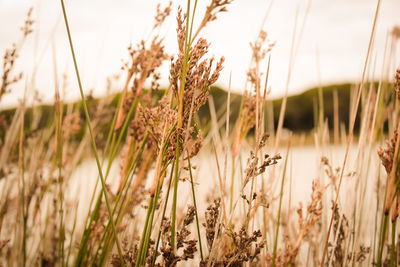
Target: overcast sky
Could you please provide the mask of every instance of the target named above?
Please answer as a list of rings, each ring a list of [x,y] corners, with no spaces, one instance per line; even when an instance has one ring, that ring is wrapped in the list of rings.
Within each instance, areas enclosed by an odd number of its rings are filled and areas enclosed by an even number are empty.
[[[369,39],[376,6],[376,0],[312,0],[296,59],[288,93],[294,94],[318,84],[317,51],[319,55],[319,71],[322,84],[338,83],[347,81],[356,82],[360,79]],[[66,5],[79,66],[82,74],[84,90],[88,91],[93,88],[96,95],[104,93],[107,76],[119,73],[122,61],[127,55],[126,49],[130,42],[135,43],[148,36],[152,26],[157,2],[165,3],[168,1],[138,0],[69,0]],[[30,6],[34,7],[35,32],[25,44],[17,64],[17,70],[26,73],[23,81],[13,87],[14,91],[0,102],[0,108],[17,103],[18,98],[22,97],[27,80],[31,81],[34,67],[36,67],[35,85],[43,99],[50,101],[54,94],[54,73],[52,48],[54,44],[59,79],[65,72],[70,80],[64,97],[71,99],[78,97],[79,93],[72,66],[71,56],[68,45],[64,22],[61,18],[60,2],[53,0],[0,0],[0,53],[20,39],[19,27],[23,24],[26,13]],[[255,39],[272,0],[236,0],[228,7],[229,12],[220,14],[217,20],[205,30],[204,35],[211,44],[210,55],[215,57],[226,56],[225,68],[217,85],[228,87],[229,76],[232,72],[232,90],[243,92],[251,54],[249,43]],[[287,78],[290,49],[296,14],[298,9],[298,32],[306,10],[308,0],[274,0],[264,28],[270,40],[276,42],[271,55],[270,83],[272,87],[271,98],[283,95]],[[382,0],[376,37],[372,59],[376,64],[375,76],[379,76],[387,32],[395,25],[400,25],[400,0]],[[175,12],[162,29],[160,34],[165,37],[166,50],[173,54],[177,49],[175,30]],[[199,1],[198,18],[203,14],[207,1]],[[168,82],[168,64],[163,67],[163,86]],[[178,5],[185,6],[186,1],[176,0],[174,4],[174,13]],[[400,52],[392,65],[398,67]]]

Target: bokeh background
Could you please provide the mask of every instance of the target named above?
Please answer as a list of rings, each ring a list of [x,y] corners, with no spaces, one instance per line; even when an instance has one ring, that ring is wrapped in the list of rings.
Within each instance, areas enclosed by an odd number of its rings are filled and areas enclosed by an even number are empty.
[[[218,23],[208,25],[205,37],[211,42],[210,53],[216,57],[225,56],[226,60],[224,71],[217,85],[225,89],[228,88],[230,73],[232,90],[240,93],[245,90],[246,76],[251,56],[250,42],[254,41],[261,27],[268,33],[268,39],[275,44],[271,54],[271,70],[270,74],[271,98],[281,97],[285,91],[289,66],[290,51],[295,30],[296,54],[289,86],[289,94],[296,94],[314,86],[345,82],[356,83],[360,78],[370,36],[376,4],[376,0],[315,0],[311,1],[275,0],[236,0],[229,7],[229,12],[219,14]],[[157,4],[167,5],[169,1],[118,0],[114,1],[96,0],[72,0],[65,1],[84,87],[86,92],[92,91],[95,96],[100,96],[105,93],[107,76],[118,75],[130,43],[135,44],[148,37],[153,25],[153,18]],[[68,85],[63,93],[65,101],[78,99],[78,90],[74,73],[59,1],[49,0],[0,0],[0,49],[2,53],[22,36],[18,30],[23,23],[28,9],[33,6],[34,33],[25,44],[15,70],[24,72],[24,79],[13,87],[12,93],[6,96],[0,104],[1,109],[16,105],[24,95],[26,84],[33,84],[43,102],[52,102],[54,95],[54,74],[58,77],[67,76]],[[379,79],[387,34],[392,30],[395,25],[400,25],[400,0],[384,0],[382,4],[378,20],[375,42],[371,61],[375,66],[374,76]],[[175,14],[173,14],[159,33],[165,40],[167,52],[174,53],[177,49],[175,30]],[[161,84],[165,86],[168,80],[168,65],[164,65]],[[199,15],[205,11],[206,1],[199,1]],[[186,6],[186,1],[175,0],[172,5]],[[400,64],[394,60],[393,69]],[[55,74],[54,60],[57,66]]]

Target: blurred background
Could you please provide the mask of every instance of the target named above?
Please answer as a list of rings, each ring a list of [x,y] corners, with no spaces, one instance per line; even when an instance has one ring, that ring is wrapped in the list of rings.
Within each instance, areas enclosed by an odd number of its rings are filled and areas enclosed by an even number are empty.
[[[335,1],[323,0],[314,1],[272,0],[236,0],[229,7],[229,11],[219,15],[218,23],[211,23],[205,32],[207,40],[211,42],[210,53],[216,57],[225,56],[226,60],[224,71],[217,85],[224,89],[228,88],[231,73],[231,88],[234,92],[243,93],[246,85],[246,78],[251,56],[250,42],[254,42],[261,27],[267,32],[270,43],[275,43],[271,55],[271,66],[270,79],[271,93],[269,97],[275,99],[284,95],[288,78],[289,63],[292,44],[295,43],[292,71],[288,89],[289,95],[297,94],[315,86],[345,83],[357,83],[360,79],[370,36],[376,4],[376,0],[339,0]],[[169,1],[159,1],[119,0],[113,1],[95,0],[66,1],[74,43],[85,91],[99,97],[105,93],[107,77],[121,74],[120,68],[127,55],[127,48],[130,43],[135,44],[148,37],[152,27],[157,4],[167,5]],[[79,94],[74,73],[59,1],[49,0],[0,0],[0,49],[2,53],[14,43],[18,41],[21,35],[19,29],[23,23],[28,9],[33,6],[34,32],[23,46],[15,70],[24,72],[24,78],[18,83],[14,85],[12,93],[6,95],[0,104],[1,109],[15,106],[24,95],[26,84],[34,84],[41,100],[45,103],[51,103],[54,96],[54,74],[61,80],[64,74],[68,81],[62,96],[69,101],[78,99]],[[382,2],[372,54],[373,74],[376,80],[380,79],[382,62],[388,33],[392,32],[394,25],[400,25],[400,0],[387,0]],[[177,50],[174,13],[168,20],[158,35],[165,39],[166,50],[172,54]],[[161,85],[166,87],[168,80],[168,64],[163,67]],[[199,18],[204,11],[207,1],[199,1]],[[185,6],[187,1],[175,0],[173,6]],[[399,64],[398,57],[392,63],[394,70]],[[54,73],[54,60],[58,74]]]

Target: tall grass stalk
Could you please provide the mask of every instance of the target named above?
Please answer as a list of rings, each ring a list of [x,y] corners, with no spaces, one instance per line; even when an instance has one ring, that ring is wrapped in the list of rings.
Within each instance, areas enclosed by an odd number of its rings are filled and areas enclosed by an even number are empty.
[[[275,138],[274,153],[276,153],[280,142],[282,127],[283,129],[283,125],[286,109],[288,94],[289,87],[291,78],[292,70],[294,64],[296,41],[297,22],[298,14],[298,9],[296,9],[295,21],[294,26],[291,45],[289,61],[289,68],[287,77],[285,90],[285,94],[283,98],[279,116],[277,128]],[[273,177],[273,172],[272,175]]]
[[[196,197],[194,186],[193,176],[192,173],[192,169],[190,161],[190,157],[188,157],[188,165],[190,177],[191,187],[193,200],[193,204],[195,209],[195,213],[196,225],[198,235],[199,247],[201,259],[203,261],[204,259],[203,254],[201,237],[200,230],[200,226],[198,216],[198,210],[197,206]]]
[[[167,206],[170,193],[171,185],[173,179],[173,175],[174,171],[175,161],[173,161],[171,165],[171,168],[169,180],[168,187],[164,203],[163,211],[162,212],[160,224],[158,234],[156,243],[155,247],[155,251],[158,251],[158,249],[161,237],[161,233],[162,225],[166,211]],[[157,257],[153,257],[152,262],[152,267],[154,267],[155,266],[156,258]]]
[[[21,197],[20,201],[21,207],[21,211],[20,215],[21,221],[21,226],[22,226],[20,239],[21,241],[22,266],[25,266],[27,258],[27,250],[26,246],[27,234],[27,211],[25,203],[25,196],[26,192],[25,185],[25,177],[24,148],[24,142],[23,144],[24,136],[24,115],[22,115],[20,121],[19,146],[19,167],[21,183]],[[22,110],[22,114],[24,114],[25,107],[23,103]]]
[[[377,263],[377,267],[381,267],[382,265],[383,249],[384,251],[386,236],[387,228],[389,220],[389,216],[388,214],[384,214],[383,217],[382,228],[380,238],[380,243],[379,247]]]
[[[57,149],[57,153],[56,157],[58,170],[59,198],[59,245],[58,250],[59,256],[60,266],[64,266],[64,246],[65,239],[64,216],[64,196],[63,189],[64,191],[63,184],[64,186],[63,180],[62,167],[63,169],[62,154],[63,147],[62,132],[62,113],[63,115],[62,103],[59,99],[58,92],[56,94],[56,98],[58,98],[55,103],[56,107],[56,120],[57,124],[56,129]]]
[[[108,135],[106,145],[103,153],[103,157],[102,166],[106,155],[109,149],[109,156],[104,179],[107,180],[109,174],[111,169],[112,164],[117,154],[118,149],[126,132],[128,128],[128,122],[131,117],[133,112],[137,106],[138,100],[136,97],[133,103],[130,108],[125,120],[122,125],[117,132],[113,130],[117,119],[118,112],[115,113]],[[86,255],[87,247],[87,243],[89,239],[92,229],[92,222],[96,222],[99,216],[99,211],[101,206],[103,190],[102,187],[98,196],[95,207],[92,212],[92,206],[94,199],[96,195],[96,191],[99,179],[97,180],[91,198],[89,205],[88,213],[85,222],[86,227],[83,234],[79,249],[78,255],[75,262],[79,265],[83,260]],[[119,103],[118,108],[119,110],[121,107],[121,103]]]
[[[163,177],[166,170],[164,168],[156,175],[157,181],[155,194],[151,194],[149,206],[148,211],[149,218],[146,218],[145,226],[144,228],[138,255],[138,258],[136,264],[138,266],[144,265],[146,263],[146,259],[150,241],[153,225],[154,216],[156,211],[163,181],[162,177]],[[169,143],[169,139],[173,131],[170,131],[164,143],[163,149],[159,152],[161,157],[160,165],[162,163],[166,153],[167,144]],[[156,257],[156,255],[153,256]]]
[[[74,238],[73,239],[76,228],[77,218],[78,205],[75,205],[75,211],[73,224],[70,237],[70,241],[69,243],[67,255],[66,259],[65,266],[69,266],[69,261],[71,253],[72,248],[74,243],[73,244]]]
[[[392,219],[392,224],[391,241],[391,249],[390,262],[390,266],[397,266],[397,257],[396,240],[396,225],[397,221],[395,218],[393,221]]]
[[[153,201],[152,205],[150,205],[151,209],[150,219],[149,223],[149,227],[147,229],[146,235],[144,240],[144,244],[142,252],[141,259],[136,265],[138,266],[145,265],[146,261],[146,259],[149,247],[151,234],[152,232],[154,217],[158,203],[158,200],[160,195],[161,189],[160,180],[159,178],[157,186],[156,193],[153,197],[152,195]],[[156,254],[153,256],[156,257]]]
[[[179,94],[178,117],[178,128],[181,128],[183,123],[183,99],[186,80],[187,71],[189,63],[189,53],[191,41],[191,37],[188,32],[189,27],[190,15],[190,11],[191,1],[189,0],[187,1],[186,22],[186,30],[184,48],[185,49],[184,54],[183,66],[179,90]],[[180,151],[182,145],[179,138],[177,138],[176,149],[175,169],[174,180],[174,188],[171,217],[171,247],[173,251],[175,248],[176,222],[177,199],[179,178],[180,156],[181,156]]]
[[[163,182],[163,177],[170,162],[165,162],[166,154],[170,138],[173,132],[176,128],[176,124],[174,124],[169,131],[167,135],[159,152],[157,159],[157,170],[155,176],[156,181],[155,188],[155,192],[152,191],[151,194],[145,222],[140,242],[138,255],[137,256],[136,265],[140,266],[145,263],[145,261],[149,245],[154,215],[156,211],[158,200]],[[163,132],[167,129],[167,125],[166,125]],[[170,171],[173,172],[173,167]],[[162,165],[165,164],[165,167]],[[169,189],[168,192],[169,195]]]
[[[279,201],[277,217],[277,221],[273,247],[272,262],[271,267],[275,267],[276,263],[277,251],[279,234],[280,222],[281,216],[282,202],[284,190],[284,183],[286,175],[287,164],[289,156],[290,146],[290,138],[289,138],[284,165],[283,168],[282,176],[281,181],[281,185],[279,197]]]
[[[142,141],[138,150],[129,167],[121,189],[118,193],[115,200],[114,204],[113,209],[114,214],[117,214],[116,225],[120,225],[119,224],[122,218],[123,212],[123,207],[125,202],[126,204],[126,199],[128,194],[129,188],[132,182],[133,174],[137,166],[138,161],[142,155],[143,151],[148,139],[148,133]],[[95,255],[93,259],[93,263],[95,263],[97,259],[98,254],[101,250],[102,253],[100,259],[100,266],[104,266],[106,257],[108,254],[113,240],[112,231],[110,234],[110,229],[111,225],[109,221],[107,224],[103,232],[98,245]]]
[[[334,203],[331,217],[327,235],[325,242],[324,250],[320,266],[323,267],[325,260],[327,252],[329,239],[332,226],[333,222],[334,215],[337,205],[339,195],[343,177],[348,156],[351,143],[353,138],[355,121],[357,116],[357,112],[363,87],[364,87],[364,83],[365,79],[367,66],[369,61],[369,56],[370,58],[372,44],[374,39],[376,26],[381,2],[382,1],[378,0],[377,3],[374,19],[370,37],[369,43],[365,60],[363,70],[361,81],[359,87],[353,114],[350,123],[349,134],[344,159],[341,170],[336,197]]]
[[[380,242],[379,234],[378,229],[378,217],[380,216],[375,216],[374,226],[373,245],[372,253],[373,257],[373,262],[377,261],[376,260],[376,239],[378,236],[378,242]],[[377,190],[376,193],[376,205],[375,214],[379,214],[379,207],[380,203],[379,190]],[[379,166],[378,171],[377,188],[380,188],[381,179],[380,176],[380,168]],[[379,250],[379,247],[378,248]]]
[[[54,77],[55,85],[55,101],[54,106],[55,106],[56,138],[56,162],[58,170],[58,185],[59,217],[59,231],[58,254],[59,258],[60,266],[64,266],[65,235],[64,216],[64,181],[62,172],[63,166],[63,147],[64,143],[63,138],[63,131],[62,127],[63,119],[63,103],[60,98],[59,90],[59,86],[57,68],[56,55],[54,42],[52,46],[53,58]]]
[[[149,226],[149,222],[151,214],[151,213],[153,209],[154,196],[151,196],[150,198],[148,207],[145,221],[139,246],[139,250],[136,261],[136,266],[142,266],[142,260],[143,256],[142,256],[144,252],[145,240],[150,227]]]
[[[67,32],[69,42],[74,64],[76,75],[78,82],[80,92],[87,124],[89,131],[91,139],[92,147],[96,161],[97,166],[101,181],[101,183],[109,217],[112,227],[118,251],[122,266],[125,266],[121,248],[118,238],[113,218],[113,214],[112,211],[107,194],[105,181],[104,179],[102,170],[99,158],[92,128],[90,121],[90,118],[86,101],[81,82],[77,64],[75,55],[70,31],[67,17],[65,9],[64,1],[60,0],[61,2],[63,14]]]

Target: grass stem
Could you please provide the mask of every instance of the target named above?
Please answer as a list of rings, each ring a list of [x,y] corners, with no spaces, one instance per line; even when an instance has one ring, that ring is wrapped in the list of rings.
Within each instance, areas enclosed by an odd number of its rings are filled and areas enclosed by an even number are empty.
[[[122,254],[122,252],[114,222],[113,218],[113,214],[111,208],[107,194],[106,186],[98,154],[96,144],[92,127],[90,122],[90,118],[86,101],[82,86],[77,63],[73,46],[72,39],[70,31],[67,17],[65,8],[64,1],[60,0],[61,2],[62,9],[68,37],[69,42],[74,64],[77,79],[82,100],[85,115],[86,119],[86,123],[89,130],[91,140],[92,148],[93,149],[100,178],[104,196],[107,208],[109,215],[109,220],[111,221],[112,227],[113,232],[122,266],[125,266]]]

